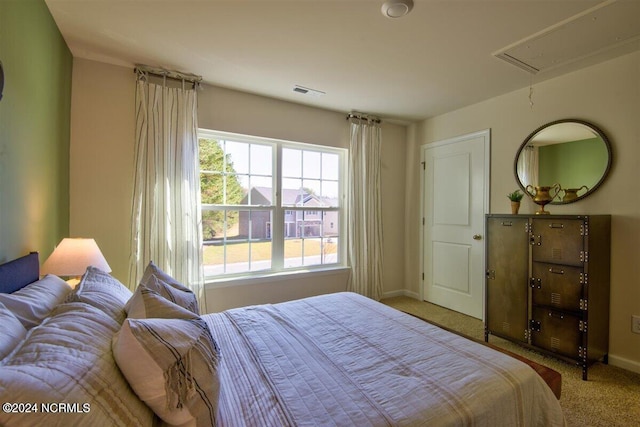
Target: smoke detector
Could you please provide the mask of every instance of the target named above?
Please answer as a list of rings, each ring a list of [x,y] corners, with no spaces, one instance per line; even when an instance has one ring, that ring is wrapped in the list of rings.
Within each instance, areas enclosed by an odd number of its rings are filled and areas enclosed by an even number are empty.
[[[414,4],[412,0],[387,0],[382,6],[381,10],[383,15],[388,18],[399,18],[404,16],[408,14],[412,9]]]

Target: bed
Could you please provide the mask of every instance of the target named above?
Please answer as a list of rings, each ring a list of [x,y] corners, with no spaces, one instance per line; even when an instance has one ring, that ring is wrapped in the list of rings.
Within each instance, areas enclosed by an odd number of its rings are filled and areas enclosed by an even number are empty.
[[[346,292],[269,305],[253,306],[200,316],[188,290],[157,269],[132,293],[114,278],[89,267],[79,286],[56,302],[50,313],[30,328],[0,360],[0,399],[4,405],[0,418],[1,425],[147,425],[294,426],[384,426],[407,425],[450,426],[561,426],[566,424],[557,398],[542,378],[526,363],[362,296]],[[21,269],[10,263],[0,266],[0,290],[6,293],[16,280],[16,271],[33,280],[33,268]],[[168,348],[176,360],[163,367],[160,354]],[[138,330],[149,334],[139,340]]]

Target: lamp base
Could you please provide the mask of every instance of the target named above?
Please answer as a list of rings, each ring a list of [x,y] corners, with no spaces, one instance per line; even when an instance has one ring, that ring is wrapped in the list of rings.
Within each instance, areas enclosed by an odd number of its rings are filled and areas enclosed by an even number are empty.
[[[80,277],[76,277],[74,278],[73,278],[66,280],[66,282],[73,290],[80,282]]]

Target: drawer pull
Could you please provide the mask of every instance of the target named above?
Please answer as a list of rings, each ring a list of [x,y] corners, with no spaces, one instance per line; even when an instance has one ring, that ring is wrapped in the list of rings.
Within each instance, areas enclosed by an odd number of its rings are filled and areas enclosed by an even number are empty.
[[[551,267],[553,268],[549,268],[549,272],[555,274],[563,275],[564,274],[564,270],[560,269],[558,269]]]
[[[512,226],[512,221],[502,221],[501,224],[503,226]]]
[[[560,229],[564,228],[564,224],[560,223],[551,223],[550,225],[549,223],[549,228],[556,229]]]
[[[564,315],[559,313],[549,312],[549,317],[553,317],[561,319],[564,319]]]

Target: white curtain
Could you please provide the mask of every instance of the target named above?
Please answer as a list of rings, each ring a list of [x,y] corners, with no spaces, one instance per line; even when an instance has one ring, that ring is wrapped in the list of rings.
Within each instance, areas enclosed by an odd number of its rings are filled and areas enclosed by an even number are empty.
[[[530,185],[534,186],[539,185],[538,178],[539,180],[538,174],[539,152],[537,147],[531,146],[526,146],[519,157],[517,165],[517,173],[521,180],[524,186]]]
[[[199,165],[197,130],[197,96],[195,87],[177,88],[148,82],[145,75],[141,74],[138,79],[136,89],[135,175],[132,214],[132,241],[130,271],[130,286],[134,287],[139,282],[146,266],[151,260],[178,281],[191,288],[198,297],[201,309],[204,313],[202,254]]]
[[[379,124],[363,119],[351,119],[348,225],[348,235],[349,239],[348,250],[351,273],[347,289],[378,301],[382,296],[383,289],[382,278],[382,263],[383,259],[382,242],[382,224],[380,186],[381,154],[381,130]]]

